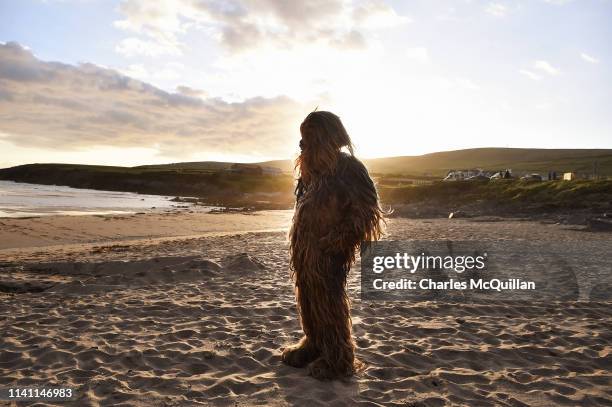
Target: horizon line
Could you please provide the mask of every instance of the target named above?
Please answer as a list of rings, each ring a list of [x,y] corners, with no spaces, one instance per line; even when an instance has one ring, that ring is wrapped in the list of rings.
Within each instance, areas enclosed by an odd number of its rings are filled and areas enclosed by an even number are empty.
[[[241,164],[262,164],[274,161],[295,161],[291,158],[274,158],[261,161],[228,161],[210,160],[188,161],[177,161],[145,164],[129,165],[115,165],[88,163],[88,164],[64,162],[31,162],[4,167],[0,167],[0,169],[5,169],[28,165],[45,165],[49,164],[62,165],[76,165],[93,166],[133,168],[151,166],[158,166],[180,164],[203,163],[218,163]],[[525,147],[474,147],[470,148],[436,151],[427,153],[412,155],[383,156],[377,157],[358,156],[362,160],[374,160],[400,158],[413,158],[436,154],[464,151],[493,149],[502,150],[545,150],[550,151],[555,150],[588,151],[599,150],[612,152],[612,148],[557,148]]]

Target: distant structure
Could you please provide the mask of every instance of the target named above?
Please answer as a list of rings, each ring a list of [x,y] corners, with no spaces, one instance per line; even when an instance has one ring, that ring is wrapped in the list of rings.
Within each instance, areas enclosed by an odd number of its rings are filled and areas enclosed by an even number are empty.
[[[497,172],[490,177],[490,179],[511,179],[513,178],[511,169],[507,169]]]
[[[521,177],[520,179],[526,181],[542,181],[543,179],[543,178],[540,174],[536,173],[530,173],[532,174],[527,174]]]
[[[481,169],[477,168],[478,169],[456,170],[452,170],[448,171],[447,175],[442,179],[445,181],[456,181],[472,179],[478,179],[489,178],[489,174],[485,172]]]
[[[567,172],[563,174],[563,180],[567,181],[571,181],[576,179],[576,173],[572,172]]]

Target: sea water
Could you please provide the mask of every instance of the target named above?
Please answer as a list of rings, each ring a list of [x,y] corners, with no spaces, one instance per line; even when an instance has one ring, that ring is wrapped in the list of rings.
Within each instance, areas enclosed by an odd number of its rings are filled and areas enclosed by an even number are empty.
[[[0,217],[19,217],[61,215],[107,214],[122,213],[132,213],[153,208],[170,208],[177,205],[166,196],[144,195],[135,193],[72,188],[66,186],[44,185],[14,182],[10,181],[0,181]]]

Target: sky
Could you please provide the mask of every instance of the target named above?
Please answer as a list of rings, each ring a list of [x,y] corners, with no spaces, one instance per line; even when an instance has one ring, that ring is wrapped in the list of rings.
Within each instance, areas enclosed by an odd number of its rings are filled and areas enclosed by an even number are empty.
[[[579,148],[612,148],[612,0],[531,0],[515,1],[439,0],[392,1],[374,0],[123,0],[0,0],[0,168],[32,162],[63,162],[112,165],[130,165],[205,160],[251,162],[296,157],[300,122],[313,109],[332,111],[339,115],[353,140],[359,158],[409,155],[476,147]]]

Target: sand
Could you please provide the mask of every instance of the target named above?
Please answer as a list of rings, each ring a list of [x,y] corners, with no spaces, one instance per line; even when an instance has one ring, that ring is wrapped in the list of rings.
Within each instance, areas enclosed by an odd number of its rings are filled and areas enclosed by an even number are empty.
[[[63,247],[70,244],[81,243],[106,243],[113,241],[178,237],[196,237],[227,233],[235,233],[253,231],[279,231],[287,229],[291,219],[292,211],[263,211],[250,214],[227,214],[223,213],[213,214],[195,210],[172,210],[170,211],[153,211],[122,215],[50,216],[19,218],[0,218],[0,249],[41,247],[48,246]]]
[[[359,299],[359,273],[352,272],[349,284],[358,357],[367,364],[365,370],[347,381],[319,382],[307,376],[305,370],[288,367],[280,362],[280,349],[301,337],[288,269],[286,234],[291,212],[247,214],[152,213],[115,217],[56,217],[0,220],[0,332],[0,387],[65,385],[77,389],[77,399],[60,405],[91,406],[293,405],[524,406],[587,406],[612,405],[611,355],[612,313],[611,302],[579,302],[509,305],[503,302],[464,304],[388,302],[366,302]],[[528,221],[489,219],[479,220],[449,219],[415,220],[390,219],[388,239],[524,240],[611,243],[612,234],[585,232],[579,228]]]

